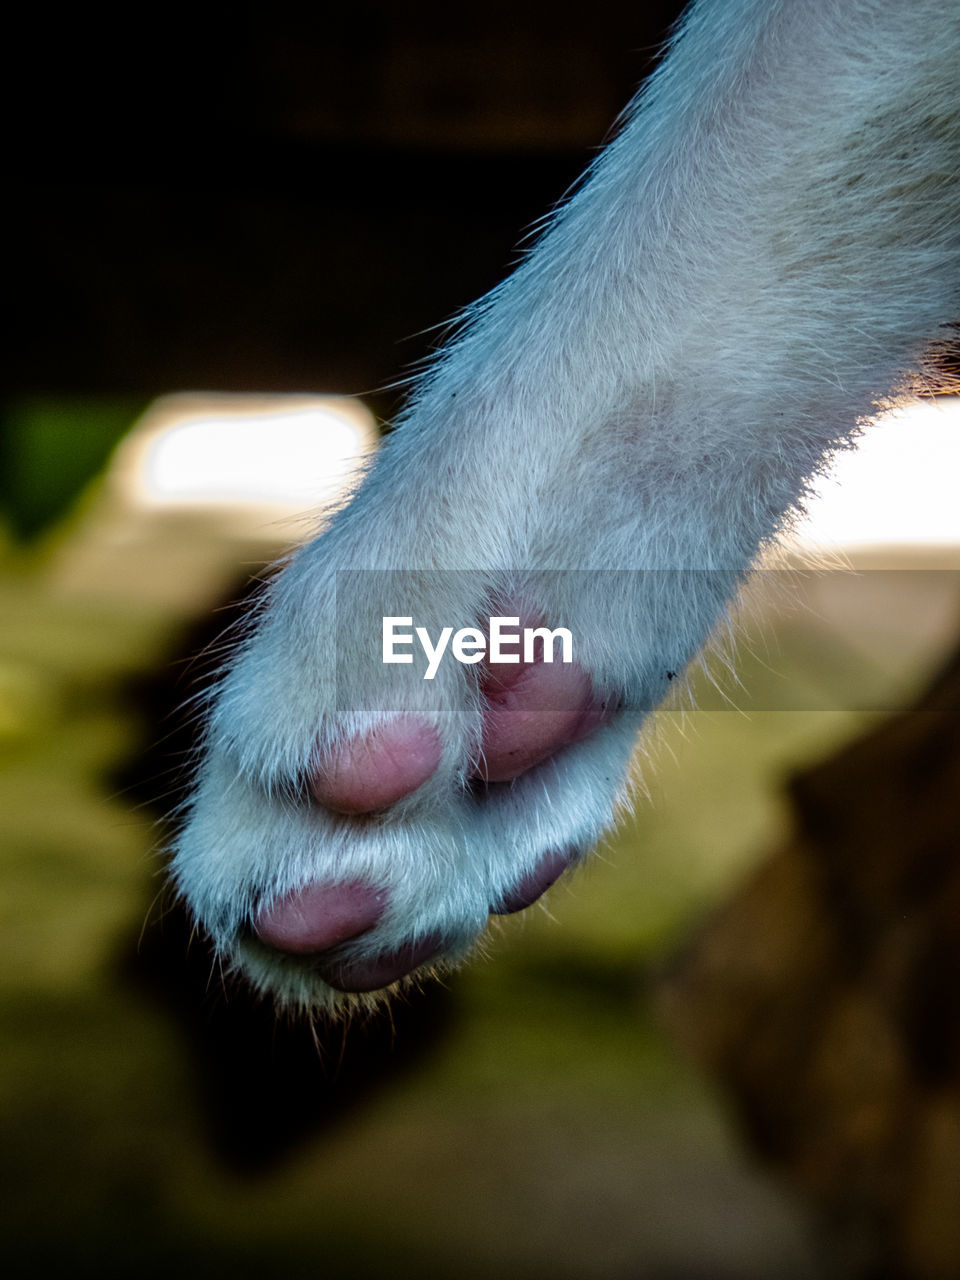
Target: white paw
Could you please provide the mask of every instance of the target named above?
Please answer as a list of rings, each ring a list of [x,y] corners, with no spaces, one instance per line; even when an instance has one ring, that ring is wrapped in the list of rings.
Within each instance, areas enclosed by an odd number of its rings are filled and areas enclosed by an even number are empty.
[[[462,666],[449,658],[431,683],[416,670],[377,666],[381,627],[350,643],[331,617],[343,609],[294,588],[305,567],[295,564],[276,585],[274,601],[218,692],[196,793],[173,863],[177,884],[225,962],[282,1003],[313,1009],[368,1002],[372,993],[424,968],[450,965],[469,953],[492,914],[521,910],[593,846],[623,796],[626,768],[640,716],[620,706],[621,694],[595,686],[581,665],[544,664]],[[367,611],[376,623],[394,607],[375,594]],[[437,587],[451,576],[427,572],[423,581]],[[337,682],[338,663],[352,666],[350,677]],[[462,620],[456,599],[445,616]],[[475,574],[460,574],[461,584],[479,580]],[[359,691],[350,702],[341,683]]]

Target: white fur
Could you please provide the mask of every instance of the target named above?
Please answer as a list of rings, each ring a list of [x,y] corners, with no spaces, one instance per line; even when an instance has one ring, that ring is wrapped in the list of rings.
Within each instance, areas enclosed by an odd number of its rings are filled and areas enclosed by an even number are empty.
[[[175,882],[226,962],[284,1004],[330,1010],[373,998],[338,996],[304,962],[271,953],[248,936],[255,906],[305,882],[366,879],[389,888],[391,906],[377,931],[352,945],[357,956],[382,951],[439,929],[450,939],[449,960],[461,958],[484,928],[490,908],[550,848],[589,850],[623,801],[627,761],[642,719],[705,641],[753,560],[796,510],[822,461],[905,383],[926,348],[960,312],[958,227],[960,4],[949,0],[697,0],[619,133],[518,270],[479,305],[427,375],[352,503],[277,577],[213,699],[204,757],[174,863]],[[474,625],[494,597],[530,597],[550,624],[569,626],[595,683],[624,702],[615,723],[509,784],[476,796],[463,783],[480,734],[474,669],[444,663],[426,693],[418,671],[380,665],[381,616],[411,614],[431,630]],[[380,818],[341,818],[304,799],[304,770],[318,749],[401,709],[430,715],[446,744],[440,771],[420,792]]]

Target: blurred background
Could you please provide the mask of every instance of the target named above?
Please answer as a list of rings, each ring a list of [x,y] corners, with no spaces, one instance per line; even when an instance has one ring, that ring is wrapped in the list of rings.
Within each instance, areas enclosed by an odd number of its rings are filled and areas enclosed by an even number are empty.
[[[791,547],[789,564],[839,556],[859,571],[785,577],[781,562],[751,599],[735,680],[722,663],[700,679],[694,709],[663,710],[636,773],[647,797],[585,870],[538,909],[502,923],[488,956],[364,1026],[312,1033],[223,986],[206,950],[162,892],[166,815],[181,797],[192,702],[217,660],[216,641],[270,561],[304,537],[402,402],[401,380],[436,347],[442,324],[504,275],[529,229],[574,182],[653,61],[679,5],[598,2],[587,12],[523,0],[472,6],[361,2],[346,6],[174,5],[122,17],[73,6],[21,15],[9,35],[18,105],[11,118],[8,363],[0,415],[0,856],[3,868],[1,996],[5,1257],[13,1275],[57,1265],[78,1274],[366,1275],[568,1277],[796,1277],[825,1275],[822,1249],[803,1204],[749,1150],[728,1097],[665,1030],[654,993],[694,929],[760,867],[793,827],[784,780],[876,725],[922,688],[956,643],[960,528],[948,478],[957,474],[956,402],[927,406],[886,423],[840,469]]]

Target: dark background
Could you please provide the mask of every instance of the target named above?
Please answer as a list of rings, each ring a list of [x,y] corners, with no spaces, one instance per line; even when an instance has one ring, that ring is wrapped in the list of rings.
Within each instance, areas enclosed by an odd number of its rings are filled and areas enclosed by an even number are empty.
[[[437,326],[498,281],[514,259],[524,232],[562,196],[610,132],[614,119],[652,64],[679,4],[606,1],[575,7],[533,1],[359,3],[150,5],[133,7],[37,6],[15,18],[6,38],[12,86],[8,256],[8,398],[39,393],[152,395],[181,388],[371,392],[393,382],[431,349]],[[392,413],[397,397],[387,394],[376,407]]]

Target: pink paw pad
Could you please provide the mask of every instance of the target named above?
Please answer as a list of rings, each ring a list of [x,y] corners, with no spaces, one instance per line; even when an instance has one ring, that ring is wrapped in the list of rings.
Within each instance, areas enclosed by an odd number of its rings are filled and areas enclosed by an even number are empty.
[[[318,966],[318,971],[327,983],[336,990],[352,993],[375,991],[388,986],[440,954],[444,946],[444,939],[438,934],[430,934],[423,938],[377,956],[354,961],[332,959],[327,963]]]
[[[511,889],[503,895],[500,904],[493,908],[493,914],[501,915],[512,914],[523,910],[533,904],[568,868],[574,859],[559,852],[549,852],[541,858],[535,867],[521,878]]]
[[[441,760],[442,743],[435,727],[413,716],[400,716],[368,733],[352,738],[321,758],[311,769],[307,780],[311,793],[317,801],[333,811],[345,814],[364,814],[387,808],[416,790],[434,774]]]
[[[298,955],[314,955],[373,930],[386,908],[387,893],[363,882],[348,882],[341,884],[309,884],[274,901],[260,911],[254,923],[254,931],[261,941],[279,950]]]

